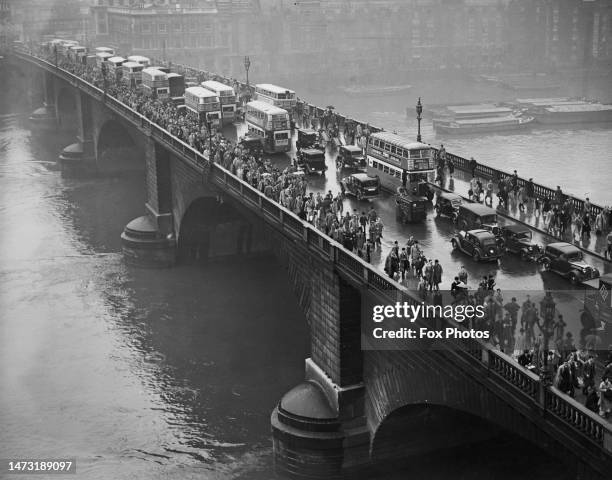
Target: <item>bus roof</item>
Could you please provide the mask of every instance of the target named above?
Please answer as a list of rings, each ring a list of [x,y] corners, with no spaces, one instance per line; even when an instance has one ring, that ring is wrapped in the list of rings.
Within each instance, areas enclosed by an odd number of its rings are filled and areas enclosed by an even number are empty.
[[[167,74],[168,79],[169,78],[182,77],[184,76],[180,74],[175,72],[171,72]]]
[[[143,67],[142,65],[136,62],[131,61],[127,61],[122,64],[122,67],[131,68],[139,67]]]
[[[164,72],[160,70],[156,67],[147,67],[142,70],[143,72],[151,75],[166,75],[165,72]]]
[[[146,57],[138,55],[133,55],[128,57],[128,60],[136,62],[145,61],[149,62],[151,60],[147,57]]]
[[[375,138],[401,147],[408,150],[419,149],[431,149],[430,145],[419,142],[410,141],[404,137],[392,133],[386,132],[376,132],[371,135],[371,138]]]
[[[126,59],[120,56],[115,56],[108,59],[109,62],[114,63],[125,62],[126,60]]]
[[[205,81],[201,83],[202,87],[206,88],[210,90],[218,92],[225,91],[234,91],[233,87],[230,86],[220,82],[212,80],[208,80],[210,81]]]
[[[215,93],[200,86],[195,86],[193,87],[189,87],[185,89],[185,93],[188,93],[196,96],[200,98],[218,97]]]
[[[268,90],[274,93],[285,93],[287,92],[291,93],[295,93],[294,91],[286,88],[271,84],[267,84],[263,83],[265,84],[256,84],[256,88],[260,88],[263,89]]]
[[[99,52],[95,55],[99,58],[108,58],[106,59],[113,57],[113,54],[112,54],[108,52]]]
[[[281,108],[265,102],[255,100],[247,103],[247,107],[251,107],[261,111],[268,114],[287,114],[288,112]]]

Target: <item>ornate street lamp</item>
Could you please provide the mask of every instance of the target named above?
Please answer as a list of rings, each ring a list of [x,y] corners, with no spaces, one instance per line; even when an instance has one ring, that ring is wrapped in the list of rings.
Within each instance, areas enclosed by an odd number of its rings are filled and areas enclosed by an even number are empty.
[[[245,56],[244,59],[244,65],[246,72],[246,76],[247,96],[247,101],[250,101],[250,92],[249,75],[249,71],[251,64],[249,56]]]
[[[552,374],[550,371],[548,362],[549,350],[549,344],[553,331],[553,323],[555,314],[556,306],[550,291],[548,291],[540,303],[540,315],[543,321],[542,325],[538,324],[543,336],[543,354],[544,354],[542,370],[540,373],[542,380],[546,385],[550,384],[552,378]]]
[[[417,119],[418,125],[417,142],[421,142],[421,123],[423,107],[421,102],[421,98],[419,96],[418,101],[416,107]]]

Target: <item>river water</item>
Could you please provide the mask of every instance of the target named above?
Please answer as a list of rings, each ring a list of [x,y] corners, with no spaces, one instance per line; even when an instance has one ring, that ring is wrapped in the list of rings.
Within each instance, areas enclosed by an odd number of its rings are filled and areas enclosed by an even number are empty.
[[[307,327],[281,268],[271,259],[149,271],[128,267],[122,260],[119,236],[126,223],[143,213],[144,185],[142,172],[103,177],[67,178],[58,171],[57,152],[75,139],[71,132],[30,130],[24,120],[31,107],[9,104],[5,94],[0,104],[0,457],[77,457],[78,479],[269,479],[272,471],[270,412],[283,394],[304,379],[304,360],[309,352]],[[563,467],[514,437],[507,436],[475,447],[373,469],[365,478],[493,478],[512,480],[523,478],[564,478]],[[596,145],[603,159],[608,149],[598,130],[581,134],[585,143]]]

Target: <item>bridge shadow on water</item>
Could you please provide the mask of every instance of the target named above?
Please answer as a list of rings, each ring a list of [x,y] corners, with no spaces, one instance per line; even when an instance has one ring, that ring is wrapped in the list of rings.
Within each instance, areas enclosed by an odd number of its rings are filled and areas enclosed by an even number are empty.
[[[396,480],[408,478],[419,478],[431,480],[464,479],[469,480],[568,479],[572,478],[558,460],[521,438],[501,429],[482,419],[447,407],[421,404],[403,407],[392,413],[377,431],[372,447],[373,466],[350,476],[356,479],[377,479]]]

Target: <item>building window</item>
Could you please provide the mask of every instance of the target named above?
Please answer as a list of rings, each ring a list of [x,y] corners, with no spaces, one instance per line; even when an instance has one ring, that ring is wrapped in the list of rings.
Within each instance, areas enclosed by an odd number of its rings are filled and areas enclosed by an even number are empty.
[[[182,30],[182,24],[179,22],[174,22],[173,25],[173,30],[176,32],[181,32]]]
[[[151,31],[151,23],[147,22],[146,23],[142,23],[141,28],[142,33],[150,33]]]
[[[158,26],[158,32],[161,33],[166,33],[167,31],[167,24],[165,23],[159,23]]]

